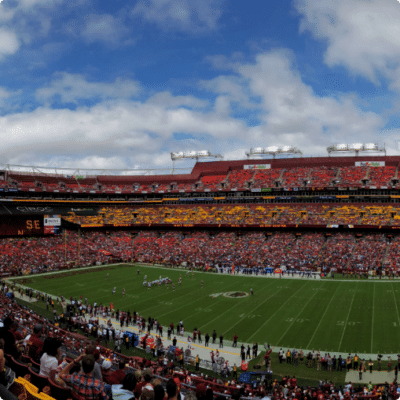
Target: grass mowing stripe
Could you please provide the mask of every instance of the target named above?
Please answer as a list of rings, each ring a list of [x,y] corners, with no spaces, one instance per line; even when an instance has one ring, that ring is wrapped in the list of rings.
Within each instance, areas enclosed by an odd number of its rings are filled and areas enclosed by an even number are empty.
[[[297,319],[298,319],[304,310],[317,293],[319,291],[314,291],[314,293],[309,299],[302,309],[299,314],[298,314],[296,319],[293,319],[292,323],[289,326],[281,337],[281,340],[288,332],[296,320]],[[277,345],[278,347],[280,346],[278,345]]]
[[[354,302],[355,295],[357,291],[355,288],[353,296],[349,309],[348,313],[344,326],[341,338],[338,349],[338,352],[340,352],[341,345],[344,337],[344,333],[345,333],[348,322],[349,316],[352,308],[353,300]]]
[[[276,310],[274,314],[271,315],[269,319],[264,322],[250,337],[248,340],[250,343],[250,339],[258,333],[271,318],[287,303],[299,290],[303,289],[303,287],[307,285],[308,282],[307,282],[302,286],[295,292]]]
[[[335,295],[338,288],[339,288],[340,284],[338,284],[336,289],[334,293],[331,298],[331,299],[327,306],[323,315],[320,319],[319,324],[318,323],[317,328],[314,329],[314,331],[313,335],[310,340],[306,347],[308,349],[311,343],[314,338],[314,337],[322,322],[329,308],[331,303],[334,298],[334,294]]]

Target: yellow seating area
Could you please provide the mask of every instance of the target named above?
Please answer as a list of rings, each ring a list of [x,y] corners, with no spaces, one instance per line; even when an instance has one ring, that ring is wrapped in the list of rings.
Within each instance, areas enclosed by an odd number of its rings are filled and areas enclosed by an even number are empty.
[[[31,383],[27,378],[29,378],[29,375],[24,378],[20,377],[15,379],[13,384],[10,388],[10,392],[14,394],[19,400],[36,400],[34,399],[43,400],[57,400],[44,392],[39,393],[38,388]],[[46,387],[42,390],[46,391]]]
[[[356,225],[400,225],[400,208],[392,205],[368,205],[348,204],[344,205],[326,204],[269,204],[265,205],[212,205],[176,206],[126,207],[102,207],[96,216],[79,216],[71,214],[63,219],[77,224],[90,225],[103,225],[107,224],[116,225],[133,224],[137,225],[146,224],[219,224],[223,223],[232,224],[291,224],[314,225],[337,224],[343,225],[347,224]]]

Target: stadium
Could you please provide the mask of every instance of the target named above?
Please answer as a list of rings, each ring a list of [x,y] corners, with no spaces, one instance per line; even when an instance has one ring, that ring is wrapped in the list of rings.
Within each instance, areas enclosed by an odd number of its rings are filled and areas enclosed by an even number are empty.
[[[399,40],[400,0],[282,0],[278,1],[201,0],[0,0],[0,400],[396,400],[400,398],[400,170],[400,51]]]
[[[347,155],[338,157],[245,159],[238,161],[198,161],[189,174],[118,174],[103,173],[56,174],[45,171],[19,171],[15,165],[1,171],[1,272],[3,280],[3,314],[10,306],[19,314],[20,331],[32,329],[34,318],[26,325],[23,306],[34,307],[41,325],[45,308],[54,310],[47,323],[48,334],[56,335],[56,325],[68,329],[58,331],[70,356],[92,335],[105,353],[113,348],[101,334],[94,334],[92,329],[102,330],[107,321],[132,323],[132,344],[150,348],[153,342],[141,335],[155,328],[146,323],[148,315],[156,320],[156,330],[167,348],[170,333],[166,334],[171,323],[175,326],[179,341],[185,345],[188,337],[211,335],[210,344],[192,344],[193,353],[185,351],[185,362],[191,363],[195,352],[205,349],[202,367],[214,369],[207,353],[222,342],[232,351],[220,354],[238,365],[242,362],[239,348],[234,345],[234,337],[250,351],[257,342],[261,350],[270,348],[279,365],[280,349],[296,349],[297,356],[291,355],[292,360],[312,354],[330,355],[334,371],[339,370],[338,357],[365,360],[380,364],[396,360],[398,351],[399,307],[399,235],[400,219],[398,171],[400,156]],[[80,329],[67,332],[77,326],[71,303],[84,305]],[[138,367],[135,356],[119,354],[133,366]],[[62,324],[57,316],[61,302],[64,308]],[[312,370],[311,381],[326,371]],[[246,395],[255,397],[258,392],[249,386]],[[12,357],[11,365],[20,371],[19,362]],[[226,373],[223,362],[214,372]],[[345,379],[341,367],[335,380]],[[30,363],[29,350],[22,357]],[[294,375],[287,366],[284,374]],[[183,320],[184,332],[177,328]],[[248,360],[241,365],[245,372]]]

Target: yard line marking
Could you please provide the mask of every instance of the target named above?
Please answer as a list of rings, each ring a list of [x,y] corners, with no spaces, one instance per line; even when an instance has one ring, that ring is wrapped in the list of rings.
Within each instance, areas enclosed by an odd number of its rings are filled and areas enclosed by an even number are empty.
[[[295,318],[281,337],[281,340],[287,333],[291,327],[294,323],[299,317],[309,303],[314,297],[317,293],[318,291],[316,290],[312,297],[311,297],[302,309],[298,315],[297,318]]]
[[[217,316],[217,317],[212,320],[208,322],[204,325],[201,326],[201,329],[204,330],[204,327],[207,326],[213,322],[217,319],[221,318],[221,316],[232,309],[232,308],[237,306],[237,304],[234,304],[234,305],[221,314]],[[279,289],[279,290],[283,290],[281,289],[283,288]]]
[[[400,325],[400,318],[397,304],[395,294],[394,295],[393,283],[391,283],[393,295],[395,300],[395,302],[394,302],[396,307],[397,317],[398,315],[399,327]]]
[[[320,319],[319,323],[317,327],[314,331],[313,335],[310,340],[307,346],[308,349],[313,339],[321,324],[323,319],[324,319],[325,315],[327,312],[331,303],[334,298],[334,294],[335,294],[340,285],[338,285],[333,295],[332,296],[330,301],[328,305],[325,310],[325,311],[323,315]]]
[[[372,317],[371,334],[371,352],[372,354],[373,344],[373,333],[374,319],[374,315],[375,309],[374,304],[375,288],[375,284],[373,287],[373,302]]]
[[[270,318],[264,322],[265,323],[261,325],[258,330],[254,332],[252,336],[251,336],[246,340],[250,341],[251,338],[262,329],[267,322],[285,305],[298,291],[304,288],[305,285],[306,287],[307,282],[304,283],[306,284],[302,286],[294,293],[276,310],[274,314],[272,314]]]
[[[275,292],[264,301],[258,306],[254,309],[251,311],[254,311],[262,305],[277,293],[283,289],[285,288],[281,287],[278,291]],[[223,333],[223,335],[234,327],[241,322],[248,316],[246,314],[246,316],[239,319],[237,323],[236,323]]]
[[[352,307],[353,302],[355,297],[355,295],[357,291],[357,288],[354,292],[352,300],[350,305],[349,310],[344,327],[338,349],[338,352],[340,352],[340,348],[343,340],[345,331],[347,326],[349,317]]]

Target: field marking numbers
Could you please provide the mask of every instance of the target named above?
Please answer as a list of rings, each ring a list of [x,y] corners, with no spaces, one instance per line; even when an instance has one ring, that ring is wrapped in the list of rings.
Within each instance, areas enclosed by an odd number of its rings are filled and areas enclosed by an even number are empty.
[[[340,348],[343,340],[345,331],[346,331],[346,327],[348,322],[348,320],[352,307],[353,302],[355,297],[356,291],[357,290],[352,290],[350,291],[354,291],[353,297],[350,305],[349,310],[344,327],[342,334],[342,336],[339,345],[338,350],[340,353]]]
[[[248,340],[250,343],[250,339],[263,328],[266,323],[282,308],[288,301],[302,289],[306,286],[308,282],[304,282],[306,283],[302,286],[287,299],[275,312],[275,313],[271,315],[271,317],[262,324],[257,331],[256,330],[253,334]],[[270,297],[272,297],[271,295]]]
[[[337,290],[340,285],[338,285],[335,291],[332,296],[330,301],[327,306],[323,315],[320,319],[319,323],[316,329],[314,329],[314,331],[313,335],[310,340],[307,346],[308,349],[310,344],[314,338],[315,334],[319,328],[321,323],[324,318],[327,311],[328,310],[331,303],[335,296],[335,294]]]
[[[308,305],[309,303],[314,297],[317,293],[319,291],[315,291],[314,296],[313,294],[304,306],[298,315],[296,319],[297,319]],[[295,320],[292,322],[291,322],[289,326],[281,337],[280,339],[283,340],[281,339],[285,336],[292,326],[294,324]]]
[[[347,325],[350,326],[355,326],[357,324],[361,324],[361,322],[349,321],[348,321]],[[345,326],[345,321],[337,321],[336,326]]]
[[[288,318],[287,317],[286,322],[295,322],[302,323],[308,321],[310,321],[310,319],[298,319],[292,318]]]
[[[256,310],[258,308],[271,298],[282,289],[279,289],[271,295],[264,301],[260,304],[253,310]],[[223,331],[223,336],[224,335],[230,330],[242,321],[243,319],[243,317],[241,317],[242,319],[238,320],[237,323],[230,327],[229,329],[224,332]],[[267,287],[271,286],[272,285],[268,285]],[[241,314],[244,315],[246,314]],[[214,321],[216,318],[213,320]]]

